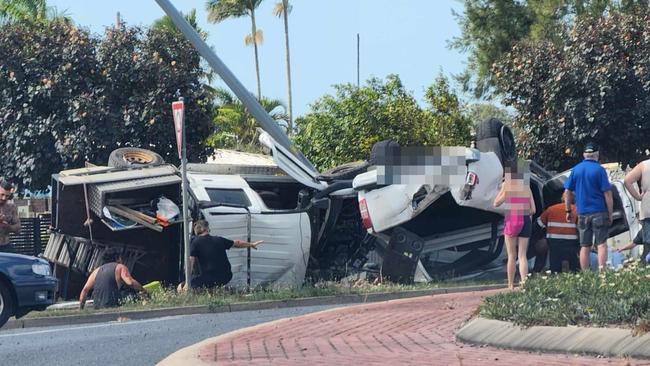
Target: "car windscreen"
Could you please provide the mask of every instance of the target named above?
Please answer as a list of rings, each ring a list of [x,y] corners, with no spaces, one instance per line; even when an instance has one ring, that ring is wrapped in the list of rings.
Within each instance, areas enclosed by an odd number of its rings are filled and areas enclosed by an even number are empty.
[[[226,189],[210,188],[206,188],[206,191],[209,197],[211,202],[221,204],[232,205],[246,207],[252,206],[246,194],[243,190],[239,189]]]

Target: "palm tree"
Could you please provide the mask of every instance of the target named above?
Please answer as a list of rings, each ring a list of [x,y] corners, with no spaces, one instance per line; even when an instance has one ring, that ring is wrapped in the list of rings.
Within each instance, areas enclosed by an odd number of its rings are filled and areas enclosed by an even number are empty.
[[[55,7],[48,6],[46,0],[0,0],[0,24],[18,21],[45,21],[55,19],[68,20],[65,14],[59,14]]]
[[[253,152],[260,152],[260,147],[257,140],[259,134],[256,121],[241,102],[234,95],[224,88],[217,88],[215,91],[216,105],[213,120],[215,124],[215,133],[208,138],[208,144],[216,148],[232,148],[237,150]],[[271,99],[263,97],[259,102],[269,115],[282,127],[288,129],[288,117],[283,103],[277,99]]]
[[[151,28],[158,31],[166,31],[181,34],[174,24],[169,16],[166,15],[162,17],[155,20],[152,24]],[[186,14],[182,14],[185,19],[200,35],[204,40],[207,38],[207,33],[200,29],[197,22],[196,17],[196,9],[192,9]]]
[[[284,21],[285,41],[286,72],[287,72],[288,101],[288,116],[289,120],[288,131],[290,135],[293,131],[292,99],[292,87],[291,78],[290,57],[289,36],[288,23],[288,13],[291,13],[292,7],[287,0],[283,0],[275,4],[273,14],[279,17],[282,17]]]
[[[208,13],[208,21],[212,23],[217,23],[230,18],[237,18],[245,16],[250,16],[251,20],[251,33],[245,37],[245,45],[253,45],[254,51],[256,73],[257,85],[257,95],[258,99],[262,98],[259,66],[258,47],[263,41],[263,36],[262,31],[257,29],[255,14],[255,9],[260,5],[263,0],[208,0],[206,6]]]

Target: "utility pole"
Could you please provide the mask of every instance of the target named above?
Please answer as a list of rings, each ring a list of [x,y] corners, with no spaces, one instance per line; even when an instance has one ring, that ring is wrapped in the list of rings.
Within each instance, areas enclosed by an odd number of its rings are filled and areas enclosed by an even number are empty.
[[[360,35],[361,34],[357,33],[357,86],[359,89],[360,85]]]
[[[181,175],[182,183],[181,187],[182,193],[182,209],[183,231],[183,240],[184,256],[183,260],[185,265],[185,278],[187,287],[191,289],[191,269],[189,261],[190,251],[190,246],[189,239],[190,235],[188,217],[188,186],[186,166],[187,164],[187,149],[186,136],[184,98],[179,96],[178,101],[172,103],[172,107],[177,144],[178,151],[181,162]]]

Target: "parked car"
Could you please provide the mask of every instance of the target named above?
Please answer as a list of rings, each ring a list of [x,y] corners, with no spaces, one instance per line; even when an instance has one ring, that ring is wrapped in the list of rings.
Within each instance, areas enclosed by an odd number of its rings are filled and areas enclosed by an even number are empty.
[[[52,277],[49,263],[42,259],[18,254],[0,253],[0,328],[4,325],[11,316],[19,318],[34,310],[42,311],[49,305],[54,304],[58,282],[56,278]]]

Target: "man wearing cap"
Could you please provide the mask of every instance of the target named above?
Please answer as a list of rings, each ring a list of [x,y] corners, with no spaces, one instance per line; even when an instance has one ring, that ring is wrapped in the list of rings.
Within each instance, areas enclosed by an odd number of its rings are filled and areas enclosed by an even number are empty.
[[[589,269],[591,247],[595,244],[597,245],[599,267],[604,269],[607,259],[607,247],[608,229],[612,222],[613,200],[611,189],[606,170],[598,163],[599,156],[598,147],[593,143],[587,143],[583,152],[584,160],[574,167],[564,185],[566,196],[565,205],[566,221],[571,222],[573,218],[570,203],[574,197],[578,216],[577,221],[580,243],[580,265],[583,270]]]

